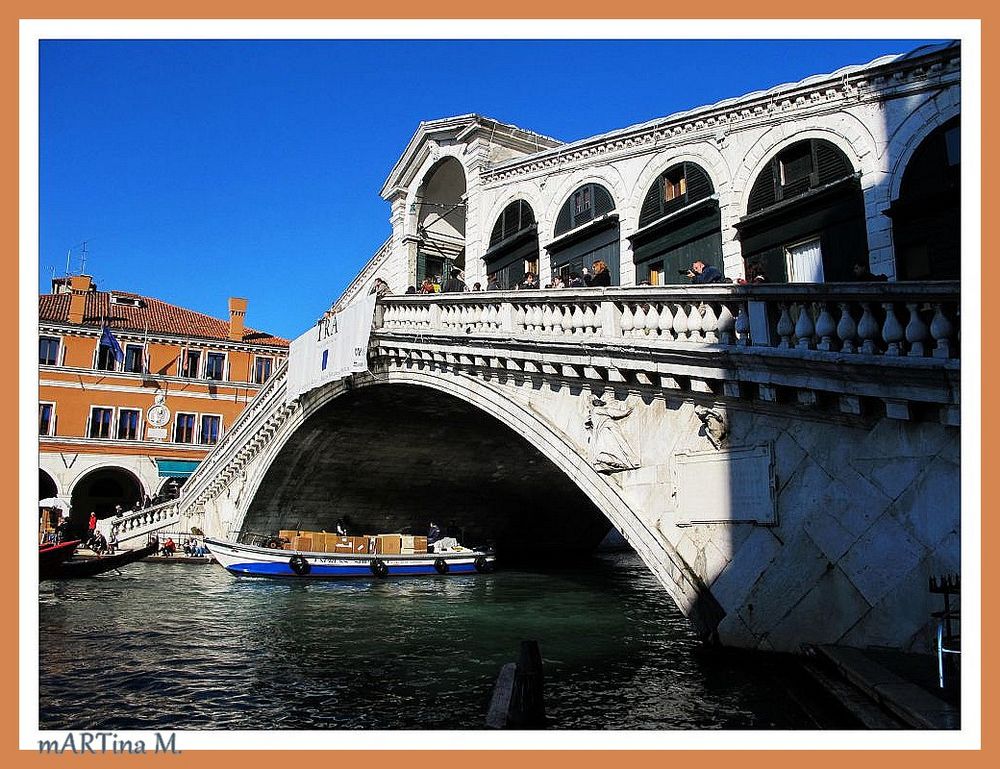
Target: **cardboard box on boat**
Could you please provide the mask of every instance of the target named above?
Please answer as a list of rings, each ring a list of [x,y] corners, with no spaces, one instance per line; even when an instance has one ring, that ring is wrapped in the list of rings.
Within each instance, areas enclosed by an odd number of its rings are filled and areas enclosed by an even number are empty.
[[[427,536],[415,536],[414,539],[414,545],[413,545],[415,553],[427,553]]]
[[[376,552],[379,554],[400,554],[402,537],[397,534],[379,534],[376,539]]]
[[[354,552],[353,538],[346,536],[338,536],[334,535],[330,544],[331,546],[331,552],[342,553],[350,553]]]
[[[279,537],[288,540],[290,543],[294,538],[294,537],[299,535],[299,530],[279,530]]]
[[[292,550],[293,546],[291,542],[287,542],[282,545],[283,550]]]
[[[292,549],[298,551],[313,551],[314,545],[312,536],[300,536],[293,537],[292,544]]]
[[[351,539],[353,551],[356,554],[366,554],[370,552],[369,547],[369,538],[365,536],[353,536],[348,539]]]

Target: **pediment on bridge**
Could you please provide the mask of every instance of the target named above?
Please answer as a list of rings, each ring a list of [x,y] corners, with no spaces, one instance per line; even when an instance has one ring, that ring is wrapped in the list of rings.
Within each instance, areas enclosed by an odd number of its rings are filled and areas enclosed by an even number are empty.
[[[494,163],[513,158],[526,156],[562,145],[561,141],[486,117],[470,113],[462,115],[421,122],[401,156],[392,169],[380,193],[384,199],[390,200],[399,189],[408,189],[428,158],[441,152],[442,148],[463,145],[467,148],[473,145],[484,154],[486,163]]]

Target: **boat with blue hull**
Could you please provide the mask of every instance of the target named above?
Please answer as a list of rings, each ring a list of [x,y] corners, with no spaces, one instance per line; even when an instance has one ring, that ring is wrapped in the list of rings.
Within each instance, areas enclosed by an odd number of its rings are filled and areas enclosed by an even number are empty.
[[[205,544],[218,563],[235,575],[289,578],[320,578],[331,579],[364,577],[421,576],[484,573],[493,571],[496,556],[491,550],[458,548],[442,552],[402,554],[333,553],[278,549],[271,547],[233,542],[206,537]]]

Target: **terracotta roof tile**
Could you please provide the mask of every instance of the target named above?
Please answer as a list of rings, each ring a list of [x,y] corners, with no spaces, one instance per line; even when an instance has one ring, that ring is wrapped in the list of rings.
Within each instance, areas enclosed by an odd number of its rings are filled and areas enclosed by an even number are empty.
[[[126,292],[92,292],[87,293],[82,326],[99,328],[105,319],[110,328],[115,329],[167,334],[190,337],[228,341],[229,325],[226,321],[163,302],[157,299]],[[44,294],[39,296],[39,322],[67,323],[71,296],[67,293],[55,294]],[[246,326],[242,339],[244,343],[287,347],[290,341]],[[141,300],[142,306],[133,306],[111,302],[111,296],[132,298]]]

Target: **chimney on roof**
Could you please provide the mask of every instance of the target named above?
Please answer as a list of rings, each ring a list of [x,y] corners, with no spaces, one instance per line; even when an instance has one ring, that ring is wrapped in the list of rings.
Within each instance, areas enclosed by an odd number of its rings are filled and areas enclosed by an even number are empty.
[[[247,305],[247,300],[243,298],[230,297],[229,300],[229,340],[234,341],[242,341],[244,333],[244,323]]]
[[[86,296],[92,289],[93,285],[91,276],[85,275],[74,275],[69,278],[70,298],[70,303],[68,317],[68,323],[79,325],[83,323],[84,313],[86,300]]]

